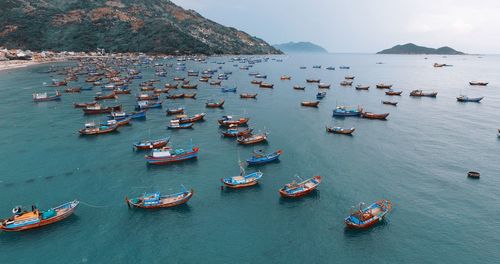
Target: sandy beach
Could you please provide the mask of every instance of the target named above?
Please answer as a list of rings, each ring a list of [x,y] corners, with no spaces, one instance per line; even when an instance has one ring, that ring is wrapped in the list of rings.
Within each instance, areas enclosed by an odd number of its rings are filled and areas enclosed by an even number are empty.
[[[16,60],[0,61],[0,72],[3,71],[32,66],[41,64],[48,63],[62,62],[68,60],[65,58],[55,58],[51,59],[39,61],[29,60]]]

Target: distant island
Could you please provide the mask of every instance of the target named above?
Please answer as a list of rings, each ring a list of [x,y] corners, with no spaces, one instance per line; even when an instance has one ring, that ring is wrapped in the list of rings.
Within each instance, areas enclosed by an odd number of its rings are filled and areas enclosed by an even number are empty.
[[[290,43],[277,44],[272,46],[286,53],[328,53],[328,51],[322,47],[318,45],[314,44],[310,42],[288,42]]]
[[[420,46],[416,45],[412,43],[401,45],[397,45],[389,49],[386,49],[376,53],[379,54],[428,54],[433,55],[431,54],[438,55],[466,55],[463,52],[457,51],[452,48],[445,46],[437,49]]]
[[[279,50],[274,48],[263,40],[231,27],[226,27],[203,17],[193,10],[186,10],[167,0],[43,0],[10,0],[3,1],[0,13],[0,45],[8,49],[17,49],[37,51],[61,51],[88,52],[104,49],[108,52],[140,52],[156,54],[282,54]]]

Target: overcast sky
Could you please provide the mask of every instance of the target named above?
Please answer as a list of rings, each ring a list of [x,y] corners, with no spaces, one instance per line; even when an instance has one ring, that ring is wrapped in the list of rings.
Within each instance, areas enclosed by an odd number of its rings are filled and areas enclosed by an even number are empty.
[[[173,2],[187,9],[193,9],[204,16],[216,22],[243,30],[252,35],[260,37],[272,44],[294,41],[308,41],[319,44],[331,52],[374,52],[400,44],[412,42],[418,45],[433,47],[448,46],[467,53],[500,53],[500,0],[348,0],[173,0]]]

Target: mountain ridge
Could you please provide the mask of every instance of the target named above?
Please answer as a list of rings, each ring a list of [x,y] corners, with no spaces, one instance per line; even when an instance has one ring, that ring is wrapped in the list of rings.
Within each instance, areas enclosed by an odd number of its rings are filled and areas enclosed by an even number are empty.
[[[316,44],[309,42],[287,42],[289,43],[276,44],[272,46],[286,53],[328,53],[328,51],[322,47]]]
[[[445,46],[435,49],[436,48],[430,48],[416,45],[412,43],[408,43],[403,45],[397,45],[391,48],[387,49],[377,52],[377,54],[418,54],[451,55],[465,55],[465,53],[455,50],[451,47]]]

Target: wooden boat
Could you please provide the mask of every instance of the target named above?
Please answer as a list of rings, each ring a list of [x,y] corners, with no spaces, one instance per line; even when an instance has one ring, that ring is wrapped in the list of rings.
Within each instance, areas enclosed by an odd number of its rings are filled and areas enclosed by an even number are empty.
[[[343,86],[352,86],[353,82],[354,81],[352,81],[345,80],[341,82],[340,85]]]
[[[168,143],[170,139],[170,137],[167,137],[167,138],[152,140],[146,140],[133,143],[134,148],[137,150],[146,150],[162,148],[166,146],[167,146]]]
[[[22,208],[18,206],[12,210],[14,214],[13,216],[7,219],[0,220],[0,230],[9,231],[23,231],[31,229],[37,228],[58,222],[68,217],[73,214],[80,201],[75,200],[63,204],[45,211],[42,211],[34,206],[32,207],[32,211],[29,212],[25,211],[23,212]]]
[[[316,98],[320,100],[324,98],[326,96],[326,92],[318,92],[316,96]]]
[[[243,126],[248,124],[249,118],[242,118],[236,119],[232,117],[234,116],[224,115],[226,116],[222,116],[222,118],[218,120],[219,125],[228,127],[231,126]]]
[[[386,118],[389,114],[390,113],[377,114],[370,112],[363,112],[365,111],[361,112],[361,117],[369,119],[386,119]]]
[[[296,198],[301,197],[310,193],[315,190],[322,180],[322,176],[315,176],[309,179],[305,180],[304,180],[298,183],[294,181],[290,183],[287,184],[279,190],[281,197],[288,198]]]
[[[179,84],[177,83],[173,84],[167,83],[163,86],[166,88],[171,89],[177,89]]]
[[[245,99],[256,99],[256,98],[258,94],[256,93],[252,94],[248,93],[241,93],[240,96],[240,98]]]
[[[209,84],[213,86],[217,86],[221,85],[221,82],[223,81],[219,80],[214,80],[209,83]]]
[[[159,192],[150,193],[146,193],[138,197],[129,199],[130,198],[125,197],[125,201],[129,207],[133,207],[145,209],[150,209],[167,208],[181,205],[187,203],[192,197],[195,191],[192,189],[188,191],[183,187],[180,192],[172,194],[167,195],[163,195]]]
[[[425,92],[421,90],[413,90],[410,94],[411,97],[436,97],[438,93],[436,92]]]
[[[242,136],[237,138],[237,142],[242,145],[249,145],[267,141],[267,133],[263,133],[259,134],[250,134],[246,136]]]
[[[390,105],[395,106],[397,106],[398,102],[386,101],[382,101],[382,104]]]
[[[235,125],[231,125],[227,130],[221,132],[224,137],[241,137],[249,135],[252,133],[253,129],[247,128],[239,128]]]
[[[469,178],[478,179],[480,178],[480,173],[478,172],[473,171],[469,171],[467,175]]]
[[[139,101],[155,101],[159,99],[159,96],[156,94],[151,94],[143,93],[139,95],[135,98]]]
[[[478,81],[470,81],[469,84],[473,86],[487,86],[488,84],[488,82]]]
[[[177,108],[173,108],[167,109],[166,113],[167,115],[182,114],[184,113],[184,109],[183,107],[179,107]]]
[[[116,127],[124,126],[130,124],[131,118],[129,117],[125,118],[119,119],[109,119],[102,122],[101,123],[100,125],[103,126],[118,126]]]
[[[387,214],[392,208],[391,202],[387,200],[380,200],[365,208],[361,208],[362,204],[360,204],[360,208],[349,215],[344,221],[348,228],[361,229],[368,228],[379,222],[381,222]]]
[[[99,92],[94,98],[94,99],[98,101],[101,100],[117,99],[119,97],[113,92],[108,94],[104,94]]]
[[[153,165],[161,165],[193,159],[197,158],[199,150],[200,148],[194,147],[189,150],[177,149],[173,149],[169,147],[166,147],[158,149],[153,149],[150,155],[145,156],[146,162]]]
[[[360,116],[362,111],[363,111],[363,108],[359,107],[353,107],[341,106],[337,106],[333,111],[333,116],[345,117],[348,116]]]
[[[89,105],[81,110],[85,113],[83,114],[90,115],[101,114],[110,113],[114,111],[121,111],[122,107],[123,106],[119,105],[108,107],[103,107],[99,104],[95,104],[93,105]]]
[[[197,93],[192,93],[188,94],[190,93],[185,93],[184,96],[184,98],[196,99],[196,97]]]
[[[70,87],[72,88],[68,88],[64,89],[64,92],[67,93],[80,93],[81,91],[81,87]]]
[[[168,126],[167,125],[167,129],[189,129],[193,127],[194,123],[180,123],[180,121],[178,120],[171,120]]]
[[[148,91],[154,91],[156,88],[152,86],[147,86],[149,87],[141,87],[140,90],[145,92]]]
[[[254,152],[252,157],[246,160],[246,161],[249,166],[254,165],[258,165],[273,162],[279,160],[280,155],[284,152],[281,150],[274,151],[276,152],[265,154],[261,152],[263,151]]]
[[[383,89],[391,89],[392,87],[392,85],[385,84],[381,83],[382,84],[378,84],[377,83],[376,88]]]
[[[65,86],[67,85],[67,81],[63,80],[63,81],[56,80],[54,79],[51,84],[47,85],[48,84],[44,83],[45,86],[50,87],[56,87]]]
[[[262,81],[258,80],[253,80],[252,79],[251,84],[255,84],[259,85],[263,82]]]
[[[291,76],[288,76],[284,75],[280,77],[280,80],[291,80]]]
[[[77,103],[72,104],[74,105],[74,108],[85,108],[89,106],[92,106],[97,104],[99,104],[95,101],[91,102]]]
[[[162,101],[138,101],[136,106],[136,110],[141,110],[155,108],[162,108]]]
[[[113,89],[113,93],[118,94],[130,94],[131,92],[131,90],[127,88],[122,88],[121,87]]]
[[[402,91],[396,91],[388,90],[390,91],[386,91],[385,94],[391,96],[400,96],[402,93]]]
[[[194,71],[190,70],[191,71],[188,71],[187,75],[192,77],[196,77],[200,74],[199,73],[198,71]]]
[[[186,89],[197,89],[197,86],[199,85],[195,84],[183,84],[181,87],[181,88]]]
[[[301,106],[310,107],[318,107],[318,106],[320,102],[321,101],[303,101],[302,103],[301,101]]]
[[[225,102],[225,101],[226,100],[222,99],[218,102],[216,102],[212,100],[208,100],[206,103],[206,107],[209,108],[222,108]]]
[[[89,123],[86,123],[84,128],[79,130],[79,133],[82,135],[96,135],[110,133],[116,131],[118,127],[117,125],[108,126],[106,125],[97,125],[93,122]]]
[[[356,77],[354,76],[349,75],[344,77],[346,78],[344,79],[348,80],[352,80]]]
[[[185,94],[183,93],[179,94],[175,94],[169,95],[165,98],[170,99],[180,99],[185,97]]]
[[[193,116],[189,117],[186,115],[179,115],[174,119],[172,120],[179,120],[179,121],[181,124],[186,123],[192,123],[200,121],[204,119],[205,113],[199,113],[201,114],[196,114]]]
[[[175,81],[184,81],[185,79],[185,77],[181,77],[177,76],[172,79]]]
[[[266,83],[262,82],[259,86],[261,88],[273,88],[274,86],[274,84]]]
[[[60,91],[56,91],[52,94],[46,93],[35,93],[32,95],[34,103],[35,102],[39,102],[56,101],[61,100],[61,96],[63,96],[58,92]]]
[[[351,135],[355,130],[355,128],[354,127],[350,128],[334,127],[326,127],[326,131],[330,133],[339,134],[347,135]]]
[[[246,174],[244,169],[240,162],[240,175],[226,178],[221,178],[221,181],[226,187],[234,189],[238,189],[252,186],[256,185],[263,175],[263,173],[259,171],[248,174]]]
[[[197,81],[202,82],[209,82],[210,79],[208,78],[201,78]]]
[[[332,86],[329,84],[323,83],[319,83],[318,86],[319,89],[328,89]]]
[[[293,89],[298,90],[305,90],[305,86],[295,85],[294,84]]]
[[[357,90],[369,90],[369,87],[371,86],[365,85],[358,85],[354,88]]]
[[[461,95],[457,97],[457,101],[462,102],[475,102],[479,103],[484,97],[478,97],[474,98],[463,95]]]
[[[306,79],[306,82],[309,83],[320,83],[320,79]]]
[[[236,93],[237,89],[238,88],[229,88],[223,87],[222,89],[221,87],[221,92],[224,93],[233,92],[231,93]]]

